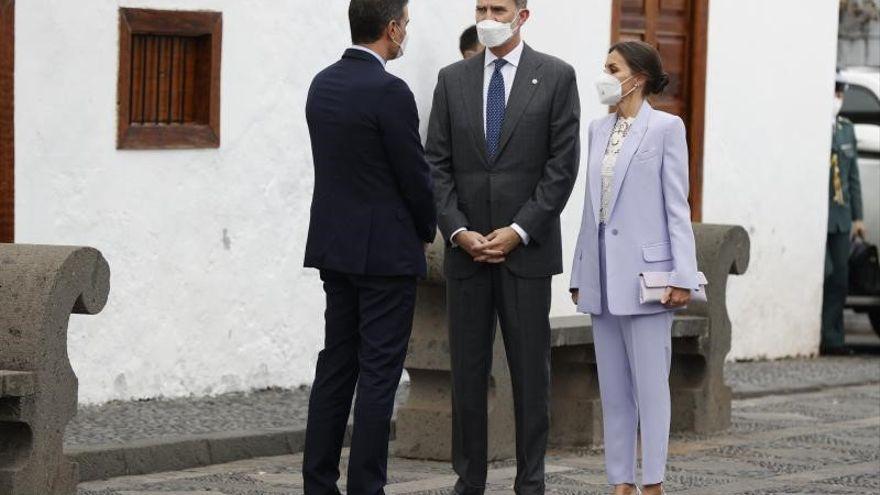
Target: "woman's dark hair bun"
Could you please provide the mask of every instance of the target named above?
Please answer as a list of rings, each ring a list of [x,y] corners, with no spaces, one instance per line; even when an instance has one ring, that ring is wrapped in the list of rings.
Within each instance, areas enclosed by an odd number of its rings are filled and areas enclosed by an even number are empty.
[[[652,94],[660,94],[663,92],[670,82],[670,76],[664,72],[657,77],[652,83],[650,89]]]
[[[663,69],[663,65],[660,54],[655,47],[642,41],[634,40],[618,42],[610,48],[609,53],[616,51],[623,57],[633,74],[643,74],[646,79],[644,92],[646,96],[662,93],[670,82],[670,76]]]

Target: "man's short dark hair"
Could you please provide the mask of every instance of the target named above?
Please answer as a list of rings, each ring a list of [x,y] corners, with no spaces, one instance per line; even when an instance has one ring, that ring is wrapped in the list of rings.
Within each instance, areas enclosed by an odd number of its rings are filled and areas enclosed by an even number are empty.
[[[474,49],[478,45],[479,41],[478,36],[477,29],[475,25],[469,27],[461,34],[460,41],[460,51],[463,55],[466,51]]]
[[[393,20],[402,20],[404,9],[408,5],[408,0],[351,0],[349,8],[349,18],[352,40],[353,44],[364,44],[376,42],[382,35],[384,28]]]

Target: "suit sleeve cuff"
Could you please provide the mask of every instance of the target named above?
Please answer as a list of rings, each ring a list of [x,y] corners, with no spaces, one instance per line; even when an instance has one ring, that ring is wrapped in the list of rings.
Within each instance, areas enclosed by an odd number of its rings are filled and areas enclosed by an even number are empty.
[[[528,245],[530,241],[530,235],[516,223],[511,224],[511,229],[515,230],[521,239],[524,245]]]
[[[676,288],[694,290],[699,288],[699,283],[696,274],[689,276],[685,276],[676,272],[673,272],[669,279],[669,286]]]

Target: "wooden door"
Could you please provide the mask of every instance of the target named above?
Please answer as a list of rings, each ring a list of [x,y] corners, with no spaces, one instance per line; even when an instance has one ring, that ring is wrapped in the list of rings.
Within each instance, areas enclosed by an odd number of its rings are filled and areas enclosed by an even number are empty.
[[[670,83],[663,96],[652,98],[651,103],[656,108],[681,116],[687,126],[690,155],[690,201],[693,219],[700,222],[702,215],[703,137],[704,127],[708,6],[709,0],[613,0],[612,27],[612,43],[627,40],[641,40],[656,46],[662,57],[665,70],[670,74]]]
[[[14,91],[14,0],[0,0],[0,242],[11,243],[14,239]]]

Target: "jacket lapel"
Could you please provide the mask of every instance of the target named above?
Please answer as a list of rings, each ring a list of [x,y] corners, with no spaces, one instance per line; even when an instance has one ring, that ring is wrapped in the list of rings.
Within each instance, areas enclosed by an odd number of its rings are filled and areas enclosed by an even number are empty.
[[[484,167],[488,167],[485,133],[484,128],[483,103],[484,67],[483,63],[485,59],[482,55],[476,55],[467,61],[465,70],[462,75],[461,85],[463,94],[462,95],[468,119],[472,132],[475,145]]]
[[[524,45],[519,65],[517,68],[509,100],[506,106],[505,115],[496,158],[503,152],[505,147],[510,140],[515,129],[540,84],[542,83],[539,71],[542,64],[534,54],[534,52],[528,45]]]
[[[651,115],[653,110],[649,103],[645,100],[633,124],[631,129],[626,137],[615,166],[613,188],[612,195],[609,204],[609,208],[608,215],[610,220],[612,214],[623,183],[626,177],[630,164],[642,141],[646,133]]]
[[[593,209],[594,219],[597,226],[599,222],[601,195],[601,170],[604,158],[605,150],[609,142],[610,138],[616,118],[616,114],[610,114],[604,118],[596,129],[593,140],[590,144],[591,148],[590,153],[591,160],[588,166],[589,177],[590,197]]]

